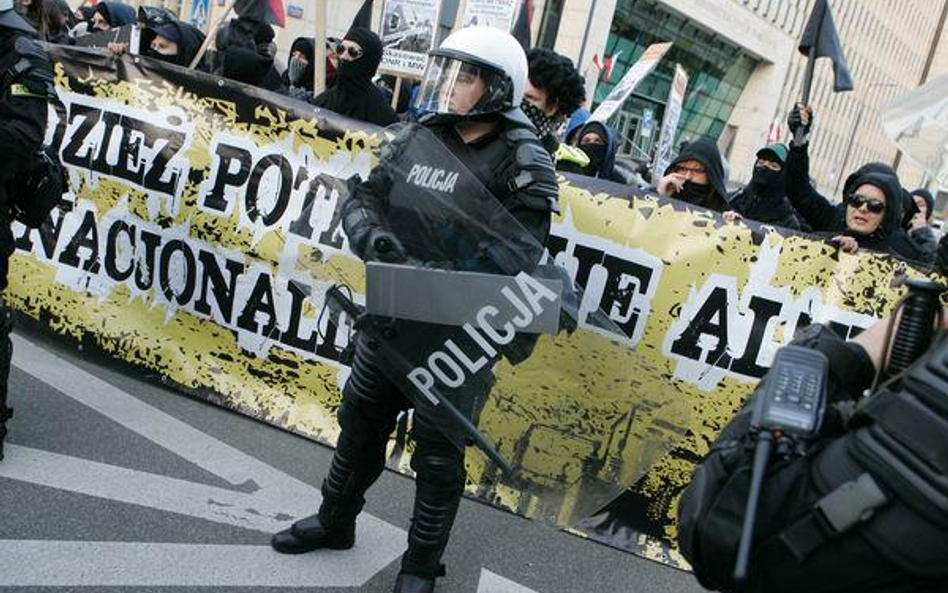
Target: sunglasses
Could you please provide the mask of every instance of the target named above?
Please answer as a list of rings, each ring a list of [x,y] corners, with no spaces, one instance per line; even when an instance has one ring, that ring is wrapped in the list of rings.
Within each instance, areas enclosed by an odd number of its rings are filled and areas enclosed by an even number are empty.
[[[880,214],[885,211],[886,207],[885,202],[865,197],[859,194],[852,194],[847,202],[855,209],[859,209],[865,205],[868,211],[875,214]]]
[[[348,53],[348,55],[355,59],[362,57],[364,51],[356,46],[343,44],[339,48],[339,54],[344,55]]]

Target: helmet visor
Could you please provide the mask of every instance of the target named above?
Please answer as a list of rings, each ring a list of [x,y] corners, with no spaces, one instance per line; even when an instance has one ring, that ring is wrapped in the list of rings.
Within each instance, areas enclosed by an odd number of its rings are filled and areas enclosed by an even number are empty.
[[[420,112],[472,116],[482,114],[499,112],[509,108],[507,104],[512,93],[508,77],[489,68],[447,56],[432,56],[430,60],[423,80],[416,98],[414,107]]]

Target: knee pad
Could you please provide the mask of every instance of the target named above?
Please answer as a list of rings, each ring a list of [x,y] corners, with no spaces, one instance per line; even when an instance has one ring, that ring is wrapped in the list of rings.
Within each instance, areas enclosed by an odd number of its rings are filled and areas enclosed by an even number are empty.
[[[411,468],[416,472],[419,485],[427,484],[442,490],[453,491],[460,491],[464,488],[466,477],[463,452],[447,441],[436,445],[423,441],[417,441],[417,445],[411,460]]]

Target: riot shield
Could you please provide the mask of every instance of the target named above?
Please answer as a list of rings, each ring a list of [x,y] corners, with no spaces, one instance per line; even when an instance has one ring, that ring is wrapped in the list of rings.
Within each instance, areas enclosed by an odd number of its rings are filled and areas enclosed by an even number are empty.
[[[577,288],[565,270],[553,264],[544,248],[547,228],[536,211],[514,199],[504,205],[484,185],[498,183],[493,177],[479,178],[427,127],[411,125],[388,130],[391,140],[382,151],[380,162],[366,182],[350,184],[347,199],[355,200],[352,210],[365,210],[382,231],[373,236],[374,245],[360,245],[361,254],[371,253],[366,270],[366,308],[356,327],[379,354],[381,371],[414,403],[413,424],[424,422],[437,427],[458,448],[473,445],[489,459],[468,455],[468,474],[486,489],[479,494],[517,512],[565,527],[595,513],[633,484],[682,438],[690,406],[659,362],[632,349],[631,340],[599,305],[605,297]]]

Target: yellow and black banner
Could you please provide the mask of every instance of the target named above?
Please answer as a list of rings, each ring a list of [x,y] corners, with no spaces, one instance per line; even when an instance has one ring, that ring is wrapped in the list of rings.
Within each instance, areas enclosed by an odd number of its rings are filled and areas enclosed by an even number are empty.
[[[68,169],[69,193],[39,231],[15,225],[18,251],[11,264],[9,302],[58,333],[95,343],[105,352],[214,403],[332,446],[339,434],[335,415],[349,370],[339,359],[351,337],[348,321],[322,308],[324,290],[345,278],[363,278],[351,288],[364,295],[363,263],[350,253],[340,223],[338,181],[371,171],[384,137],[378,130],[267,92],[151,60],[52,46],[61,104],[51,118],[49,137]],[[560,395],[552,414],[558,424],[516,416],[516,405],[485,409],[480,423],[503,424],[522,454],[541,455],[550,481],[569,480],[575,469],[595,467],[597,477],[626,493],[574,528],[587,536],[670,564],[682,564],[674,552],[676,497],[715,436],[765,373],[777,349],[808,323],[829,323],[844,337],[857,333],[891,310],[902,293],[893,282],[908,270],[902,262],[876,254],[846,255],[816,238],[750,224],[726,224],[718,215],[578,177],[561,179],[561,213],[554,221],[548,252],[623,333],[622,339],[594,339],[582,331],[541,344],[530,362],[533,371],[510,379],[498,368],[498,384],[510,401],[541,398],[564,373],[602,372],[577,363],[577,353],[597,349],[594,360],[635,360],[629,383],[618,382],[609,397],[588,401],[581,391]],[[472,453],[468,463],[469,495],[531,517],[529,494],[491,485],[489,465]],[[635,446],[660,431],[667,445],[639,476],[622,472],[623,464],[644,454]],[[404,436],[395,435],[390,466],[407,472]],[[582,487],[562,500],[563,508],[576,506]]]

